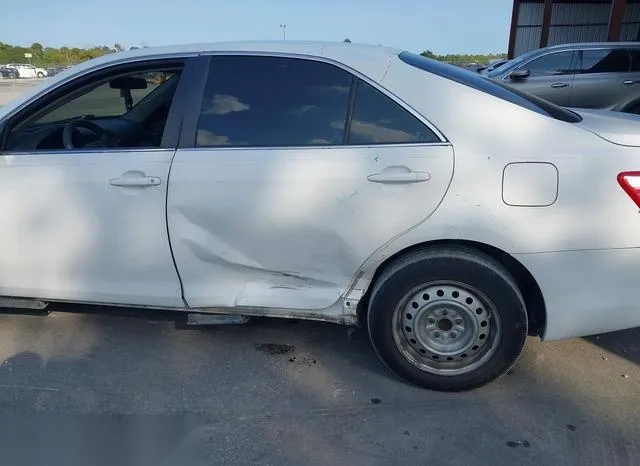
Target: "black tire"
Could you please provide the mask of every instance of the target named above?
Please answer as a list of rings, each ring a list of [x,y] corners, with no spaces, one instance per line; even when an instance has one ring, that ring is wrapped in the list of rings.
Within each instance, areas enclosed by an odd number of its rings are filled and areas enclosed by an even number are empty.
[[[44,78],[44,74],[42,72],[38,72],[37,75],[38,78]]]
[[[515,281],[501,264],[489,256],[470,248],[453,246],[430,248],[403,256],[387,267],[375,282],[370,297],[367,318],[367,326],[374,349],[383,362],[400,377],[413,384],[429,389],[441,391],[460,391],[473,389],[486,384],[505,374],[516,362],[523,348],[527,334],[527,315],[524,301]],[[399,332],[393,330],[398,318],[403,318],[404,310],[396,312],[406,296],[423,284],[450,282],[476,290],[488,300],[488,304],[500,325],[496,331],[497,343],[487,343],[486,360],[479,357],[475,366],[466,372],[452,375],[431,369],[424,370],[403,354],[397,341]],[[458,364],[465,365],[467,360],[460,359]]]

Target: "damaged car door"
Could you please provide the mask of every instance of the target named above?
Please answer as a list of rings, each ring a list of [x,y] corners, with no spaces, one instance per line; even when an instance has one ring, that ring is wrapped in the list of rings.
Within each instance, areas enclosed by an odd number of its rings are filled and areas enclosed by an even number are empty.
[[[184,297],[190,307],[250,307],[292,309],[322,309],[336,303],[363,262],[386,242],[429,217],[444,196],[453,172],[453,150],[429,124],[370,80],[336,64],[313,57],[249,55],[211,55],[207,78],[202,80],[202,91],[191,107],[199,112],[184,119],[179,147],[171,168],[167,207],[169,234],[176,265],[182,280]]]

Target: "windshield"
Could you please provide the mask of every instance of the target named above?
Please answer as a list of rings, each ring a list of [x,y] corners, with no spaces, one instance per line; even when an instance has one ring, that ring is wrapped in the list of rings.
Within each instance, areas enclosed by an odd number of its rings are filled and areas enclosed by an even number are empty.
[[[470,87],[480,91],[543,115],[559,120],[572,123],[580,122],[582,119],[578,114],[535,96],[519,91],[508,85],[494,81],[478,73],[469,71],[453,65],[429,59],[417,54],[409,52],[402,52],[398,57],[403,61],[412,66]]]

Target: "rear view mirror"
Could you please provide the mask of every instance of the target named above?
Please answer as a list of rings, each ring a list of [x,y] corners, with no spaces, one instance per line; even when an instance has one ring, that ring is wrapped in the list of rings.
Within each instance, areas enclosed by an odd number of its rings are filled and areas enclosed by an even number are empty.
[[[146,79],[142,78],[128,76],[113,78],[109,83],[111,89],[128,90],[132,90],[147,89],[147,83]]]
[[[510,79],[516,80],[520,80],[528,78],[531,72],[527,69],[522,68],[514,71],[509,75]]]

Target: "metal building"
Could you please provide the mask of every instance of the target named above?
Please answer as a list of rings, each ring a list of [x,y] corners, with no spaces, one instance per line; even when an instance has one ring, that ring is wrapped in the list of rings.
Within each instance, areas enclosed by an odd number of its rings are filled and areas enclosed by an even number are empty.
[[[528,51],[549,45],[578,42],[621,41],[640,41],[640,0],[514,0],[508,52],[508,57],[512,58]]]

